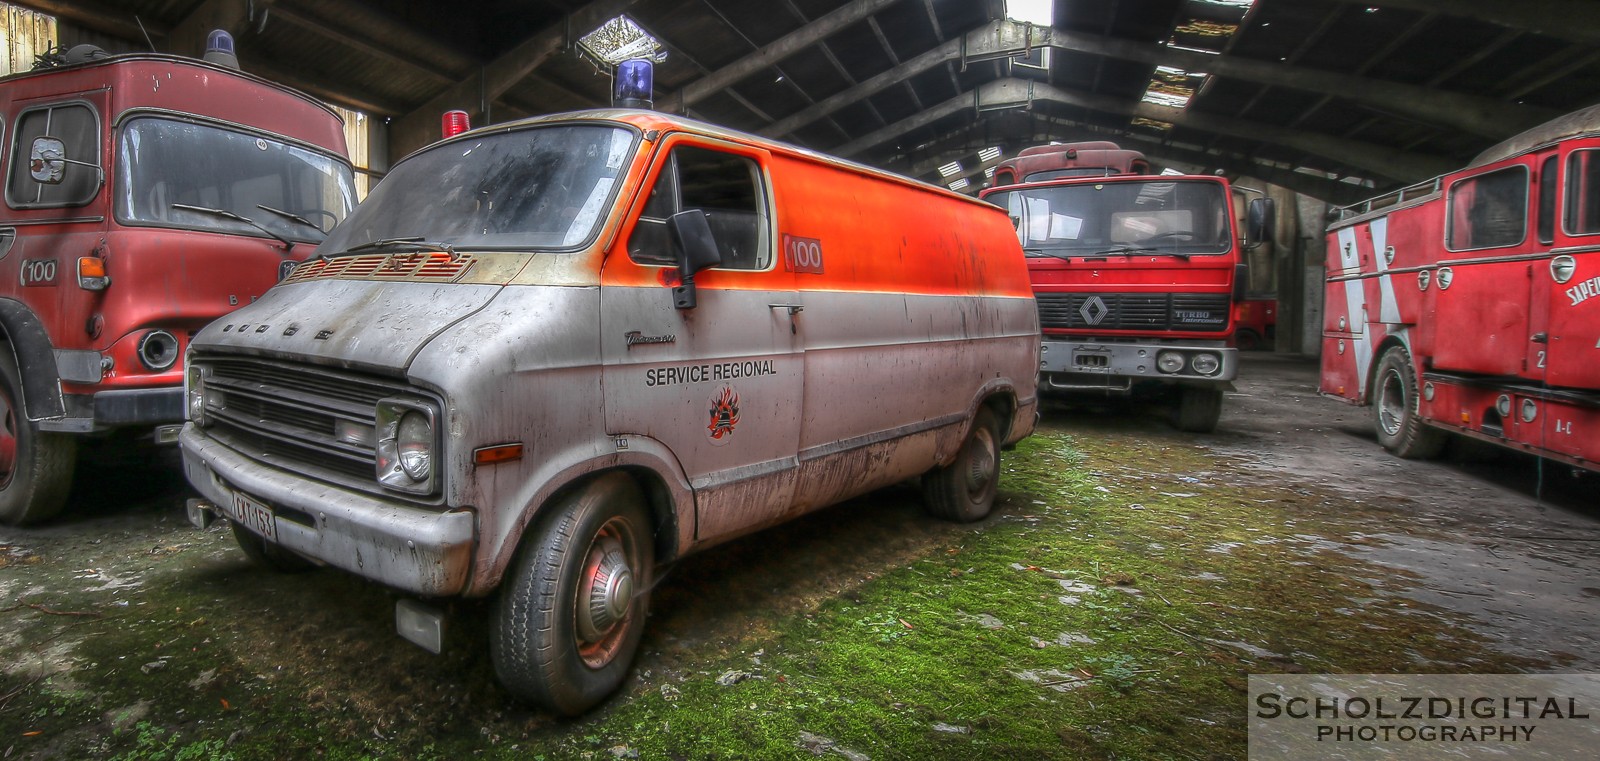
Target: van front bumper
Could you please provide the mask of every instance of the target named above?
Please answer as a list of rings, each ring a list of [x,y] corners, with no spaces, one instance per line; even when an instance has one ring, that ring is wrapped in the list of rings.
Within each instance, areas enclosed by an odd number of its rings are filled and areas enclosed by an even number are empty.
[[[420,596],[441,597],[461,594],[470,575],[475,532],[475,516],[468,510],[440,511],[417,508],[351,492],[264,466],[209,438],[188,423],[180,436],[186,478],[200,493],[227,513],[237,494],[272,509],[272,522],[277,544],[300,555]]]

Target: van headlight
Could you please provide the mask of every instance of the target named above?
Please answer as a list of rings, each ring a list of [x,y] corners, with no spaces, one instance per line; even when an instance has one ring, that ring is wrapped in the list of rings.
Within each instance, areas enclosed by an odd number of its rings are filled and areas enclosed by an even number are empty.
[[[409,493],[430,494],[435,487],[436,426],[437,414],[430,404],[407,399],[385,399],[378,402],[376,413],[376,478],[385,487]]]
[[[206,413],[207,392],[206,382],[210,373],[208,368],[192,365],[187,366],[186,379],[187,419],[192,422],[198,427],[205,427],[209,423]]]

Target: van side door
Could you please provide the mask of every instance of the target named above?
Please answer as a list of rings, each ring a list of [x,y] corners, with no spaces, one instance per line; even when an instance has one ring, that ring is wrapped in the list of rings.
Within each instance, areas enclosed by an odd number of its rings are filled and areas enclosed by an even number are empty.
[[[669,447],[692,484],[696,501],[696,542],[740,534],[784,519],[793,495],[801,414],[803,364],[793,275],[777,263],[771,192],[765,151],[683,134],[664,137],[625,226],[603,264],[601,302],[602,381],[607,429],[619,447],[628,436],[648,437]],[[675,309],[671,288],[679,283],[677,247],[667,219],[684,211],[702,211],[721,255],[721,262],[694,275],[698,306]]]

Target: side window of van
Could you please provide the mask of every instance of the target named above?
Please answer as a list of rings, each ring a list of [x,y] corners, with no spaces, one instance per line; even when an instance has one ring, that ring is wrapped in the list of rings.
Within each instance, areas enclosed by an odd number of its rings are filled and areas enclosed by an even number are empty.
[[[12,206],[21,208],[74,206],[89,203],[98,192],[102,178],[98,119],[93,109],[83,103],[69,103],[34,109],[22,113],[17,122],[10,152],[12,163],[6,190],[7,200]],[[35,179],[31,170],[34,140],[43,137],[60,141],[61,155],[52,157],[65,159],[60,168],[59,182],[42,183]]]
[[[767,238],[766,212],[758,165],[750,158],[692,146],[681,146],[673,150],[661,172],[629,241],[629,255],[635,262],[670,266],[677,262],[666,219],[686,209],[704,211],[721,255],[719,268],[760,270],[771,264],[771,246]]]
[[[1518,166],[1466,179],[1452,186],[1449,197],[1447,249],[1454,251],[1502,247],[1519,244],[1525,239],[1528,217],[1529,173],[1526,167]]]

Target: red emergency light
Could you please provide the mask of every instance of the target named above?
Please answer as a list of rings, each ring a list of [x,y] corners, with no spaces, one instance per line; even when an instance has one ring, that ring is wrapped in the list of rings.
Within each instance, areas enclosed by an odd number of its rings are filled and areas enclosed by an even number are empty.
[[[468,112],[461,110],[452,110],[444,113],[442,117],[442,138],[447,139],[471,129]]]

